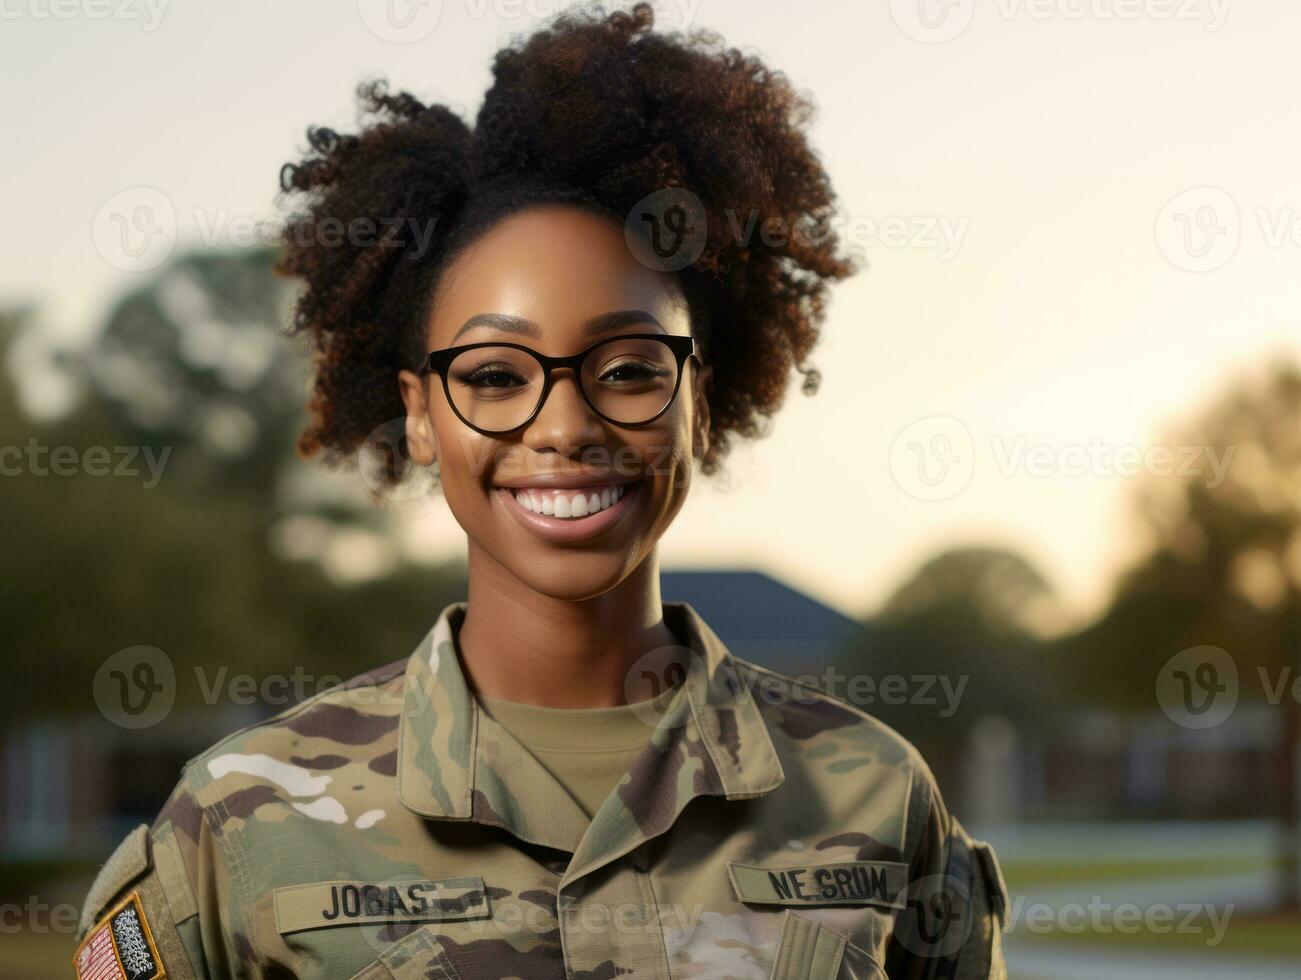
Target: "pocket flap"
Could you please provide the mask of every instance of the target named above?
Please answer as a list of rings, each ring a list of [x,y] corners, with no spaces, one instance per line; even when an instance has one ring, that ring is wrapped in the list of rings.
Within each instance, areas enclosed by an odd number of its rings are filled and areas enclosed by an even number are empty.
[[[787,910],[784,917],[779,944],[770,980],[833,980],[838,974],[846,943],[845,937],[824,928],[818,923]]]

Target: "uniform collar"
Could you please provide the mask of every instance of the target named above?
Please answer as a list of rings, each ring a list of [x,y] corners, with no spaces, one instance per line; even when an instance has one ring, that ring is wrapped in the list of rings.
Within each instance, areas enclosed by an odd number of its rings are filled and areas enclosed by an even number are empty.
[[[705,795],[735,800],[761,796],[780,785],[785,777],[751,687],[723,642],[687,602],[662,602],[664,621],[687,644],[687,670],[681,693],[654,727],[647,748],[635,759],[628,776],[588,823],[566,792],[512,736],[479,708],[467,685],[454,642],[469,603],[449,603],[408,660],[398,748],[398,794],[403,805],[427,818],[473,821],[501,827],[521,839],[573,853],[568,878],[587,873],[669,829],[690,800]]]

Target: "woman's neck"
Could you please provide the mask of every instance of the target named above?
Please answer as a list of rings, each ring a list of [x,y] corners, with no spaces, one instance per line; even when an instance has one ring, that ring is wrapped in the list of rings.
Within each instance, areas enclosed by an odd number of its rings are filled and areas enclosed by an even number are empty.
[[[472,688],[485,696],[550,707],[583,708],[612,706],[648,699],[657,693],[653,680],[631,670],[644,653],[680,642],[663,621],[656,552],[652,552],[640,566],[615,588],[590,599],[574,601],[549,597],[529,587],[471,544],[467,609],[457,640],[463,670]]]

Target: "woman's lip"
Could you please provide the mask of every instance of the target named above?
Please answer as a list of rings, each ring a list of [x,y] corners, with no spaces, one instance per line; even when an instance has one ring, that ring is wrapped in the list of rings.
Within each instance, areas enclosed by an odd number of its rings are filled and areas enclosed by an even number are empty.
[[[512,489],[499,487],[494,490],[505,506],[522,526],[539,537],[555,543],[570,543],[589,539],[605,531],[625,514],[640,494],[645,481],[636,481],[626,485],[623,495],[610,507],[583,518],[558,518],[537,513],[524,507],[516,500]]]

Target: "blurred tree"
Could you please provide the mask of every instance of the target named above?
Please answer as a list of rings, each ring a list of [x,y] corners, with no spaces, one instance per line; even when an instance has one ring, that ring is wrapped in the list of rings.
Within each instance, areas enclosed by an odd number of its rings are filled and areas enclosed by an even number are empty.
[[[266,493],[291,455],[293,441],[308,393],[307,359],[294,351],[282,331],[294,296],[290,284],[273,273],[274,249],[255,248],[223,251],[204,250],[177,257],[115,305],[81,364],[84,375],[118,430],[148,445],[173,447],[173,470],[222,492]]]
[[[0,629],[14,677],[0,689],[5,711],[0,727],[57,713],[95,711],[90,683],[101,660],[126,646],[146,644],[163,648],[178,666],[178,704],[197,705],[206,695],[193,670],[266,675],[300,671],[345,677],[406,655],[445,602],[464,596],[464,569],[459,563],[435,568],[396,560],[344,587],[312,556],[294,561],[275,546],[285,520],[306,510],[339,534],[364,528],[379,538],[389,531],[389,512],[373,504],[357,477],[324,472],[296,458],[292,445],[307,394],[304,365],[281,332],[289,296],[285,284],[272,275],[268,250],[183,255],[117,303],[88,347],[63,365],[79,382],[83,397],[68,414],[45,422],[24,416],[16,395],[9,347],[22,331],[38,328],[15,311],[0,318],[0,447],[24,449],[16,474],[4,476],[0,528],[7,560],[0,564]],[[50,467],[51,452],[60,447],[74,463],[64,476]],[[109,471],[95,476],[87,450]]]
[[[1301,704],[1289,694],[1296,673],[1301,636],[1301,373],[1292,365],[1280,365],[1236,385],[1217,401],[1174,443],[1185,455],[1201,447],[1204,454],[1184,476],[1148,477],[1136,498],[1140,529],[1151,542],[1145,557],[1120,579],[1110,609],[1097,623],[1065,642],[1066,659],[1076,667],[1074,684],[1086,697],[1129,710],[1151,710],[1159,672],[1172,655],[1190,647],[1213,644],[1231,653],[1239,669],[1242,696],[1262,698],[1272,690],[1283,692],[1276,758],[1281,849],[1280,891],[1285,908],[1299,906],[1297,790],[1298,739],[1301,734]],[[1205,446],[1222,462],[1218,470]]]
[[[862,705],[915,743],[944,783],[953,781],[961,762],[960,753],[975,723],[992,714],[1008,719],[1023,731],[1048,726],[1054,719],[1057,687],[1043,637],[1058,621],[1053,591],[1044,577],[1019,555],[997,548],[958,548],[931,558],[887,599],[879,614],[865,622],[863,632],[846,657],[849,672],[865,674],[876,681],[895,676],[909,678],[910,700],[892,704],[878,695]],[[939,695],[941,704],[917,703],[924,685],[930,683],[929,695]],[[953,694],[960,691],[960,701],[953,705]]]

